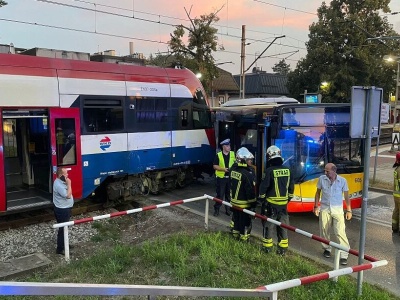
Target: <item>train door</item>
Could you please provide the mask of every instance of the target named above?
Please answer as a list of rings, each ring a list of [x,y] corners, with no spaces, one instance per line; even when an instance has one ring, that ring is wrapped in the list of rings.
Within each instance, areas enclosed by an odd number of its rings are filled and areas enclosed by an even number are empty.
[[[72,190],[74,199],[78,199],[82,197],[82,190],[83,186],[82,177],[82,164],[81,151],[80,134],[80,117],[78,108],[51,108],[49,113],[50,117],[51,164],[52,168],[52,180],[56,179],[56,171],[59,166],[67,169],[72,183]]]
[[[1,121],[2,139],[2,156],[0,159],[3,163],[3,176],[0,175],[0,180],[4,177],[1,192],[5,196],[0,204],[0,211],[26,210],[35,207],[51,204],[51,186],[50,182],[51,178],[48,125],[48,115],[46,110],[11,109],[2,111]]]
[[[0,168],[0,212],[2,212],[6,210],[6,192],[5,183],[4,172],[4,168]],[[2,162],[4,162],[4,152],[3,137],[3,128],[4,127],[0,126],[0,162]],[[2,120],[2,112],[0,108],[0,120]],[[4,163],[3,163],[3,165],[4,167]]]

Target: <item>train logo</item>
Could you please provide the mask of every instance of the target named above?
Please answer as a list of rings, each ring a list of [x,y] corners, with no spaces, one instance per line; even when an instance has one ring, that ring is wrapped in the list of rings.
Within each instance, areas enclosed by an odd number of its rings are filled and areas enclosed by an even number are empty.
[[[104,151],[106,151],[106,149],[110,148],[111,144],[111,140],[107,136],[105,137],[104,138],[100,140],[100,148]]]

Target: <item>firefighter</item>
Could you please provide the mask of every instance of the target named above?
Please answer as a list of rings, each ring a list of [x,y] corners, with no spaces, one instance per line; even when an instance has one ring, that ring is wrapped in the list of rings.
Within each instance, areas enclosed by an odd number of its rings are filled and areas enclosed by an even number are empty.
[[[262,204],[261,209],[261,214],[267,216],[267,217],[285,224],[289,224],[289,219],[287,211],[287,204],[293,196],[294,188],[293,180],[291,174],[290,169],[282,165],[283,161],[280,149],[276,146],[271,146],[267,149],[268,167],[265,173],[265,177],[260,186],[260,199]],[[262,250],[266,252],[271,252],[273,246],[272,233],[275,225],[272,222],[262,221],[263,225],[263,229]],[[281,255],[285,255],[288,245],[288,239],[287,230],[279,226],[276,227],[278,241],[277,254]]]
[[[234,164],[235,160],[235,155],[233,151],[231,151],[230,144],[230,139],[224,139],[220,144],[222,148],[222,151],[218,152],[214,158],[213,167],[215,171],[216,179],[216,198],[230,202],[230,189],[229,168]],[[220,208],[222,204],[217,202],[214,205],[214,216],[218,216]],[[225,210],[226,215],[230,216],[230,211],[226,205]]]
[[[236,152],[236,162],[232,167],[230,172],[231,184],[231,189],[230,193],[232,206],[247,209],[255,209],[257,204],[255,190],[255,180],[253,170],[248,164],[249,160],[252,160],[254,157],[250,151],[247,148],[243,147]],[[250,215],[242,211],[233,209],[233,218],[234,226],[232,231],[233,237],[243,241],[248,241],[250,235],[252,224],[252,219]]]

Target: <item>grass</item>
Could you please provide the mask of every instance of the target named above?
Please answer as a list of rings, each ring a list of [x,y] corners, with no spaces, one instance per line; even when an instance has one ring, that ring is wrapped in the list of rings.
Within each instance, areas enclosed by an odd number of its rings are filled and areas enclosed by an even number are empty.
[[[251,288],[328,271],[326,266],[320,265],[297,254],[289,252],[284,258],[273,253],[265,254],[255,244],[236,241],[228,233],[220,232],[206,232],[200,230],[190,233],[178,233],[149,240],[137,245],[126,244],[116,238],[112,246],[106,247],[99,243],[93,254],[89,257],[53,268],[24,279],[25,281],[44,282],[69,282],[130,284],[141,285],[160,285],[229,288]],[[279,292],[278,299],[327,299],[331,300],[340,299],[357,299],[356,279],[349,276],[341,276],[337,283],[330,280],[325,280],[311,284],[290,289]],[[400,299],[377,287],[364,282],[362,296],[358,299]],[[1,297],[1,299],[49,299],[46,297]],[[99,299],[96,297],[76,297],[62,296],[55,299]],[[184,297],[172,297],[158,297],[158,299],[189,299]],[[137,296],[133,299],[147,299],[143,296]],[[119,225],[114,223],[107,227],[113,227]],[[126,296],[119,299],[131,299]]]

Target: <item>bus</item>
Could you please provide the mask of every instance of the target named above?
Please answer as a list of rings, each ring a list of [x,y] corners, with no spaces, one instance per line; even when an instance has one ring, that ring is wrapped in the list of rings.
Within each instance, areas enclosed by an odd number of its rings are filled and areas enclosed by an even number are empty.
[[[162,191],[184,186],[203,172],[211,172],[215,149],[215,137],[210,108],[202,84],[190,70],[184,68],[180,69],[33,56],[18,54],[0,54],[0,214],[37,209],[52,205],[52,185],[59,167],[67,168],[73,187],[73,196],[75,200],[93,197],[111,203],[135,200],[139,196],[150,192],[156,194]]]
[[[309,212],[313,210],[317,182],[319,177],[324,174],[324,166],[328,163],[334,163],[337,167],[337,173],[346,178],[349,186],[349,194],[352,208],[360,208],[362,201],[363,171],[363,141],[359,138],[351,138],[349,134],[350,122],[350,104],[300,103],[295,99],[287,98],[266,98],[262,100],[251,99],[237,100],[233,103],[214,108],[217,142],[229,137],[232,142],[232,150],[235,151],[241,147],[246,147],[255,155],[256,177],[257,190],[262,180],[267,164],[266,149],[272,145],[278,146],[281,150],[285,166],[289,167],[294,178],[295,184],[294,196],[288,204],[288,212]]]

